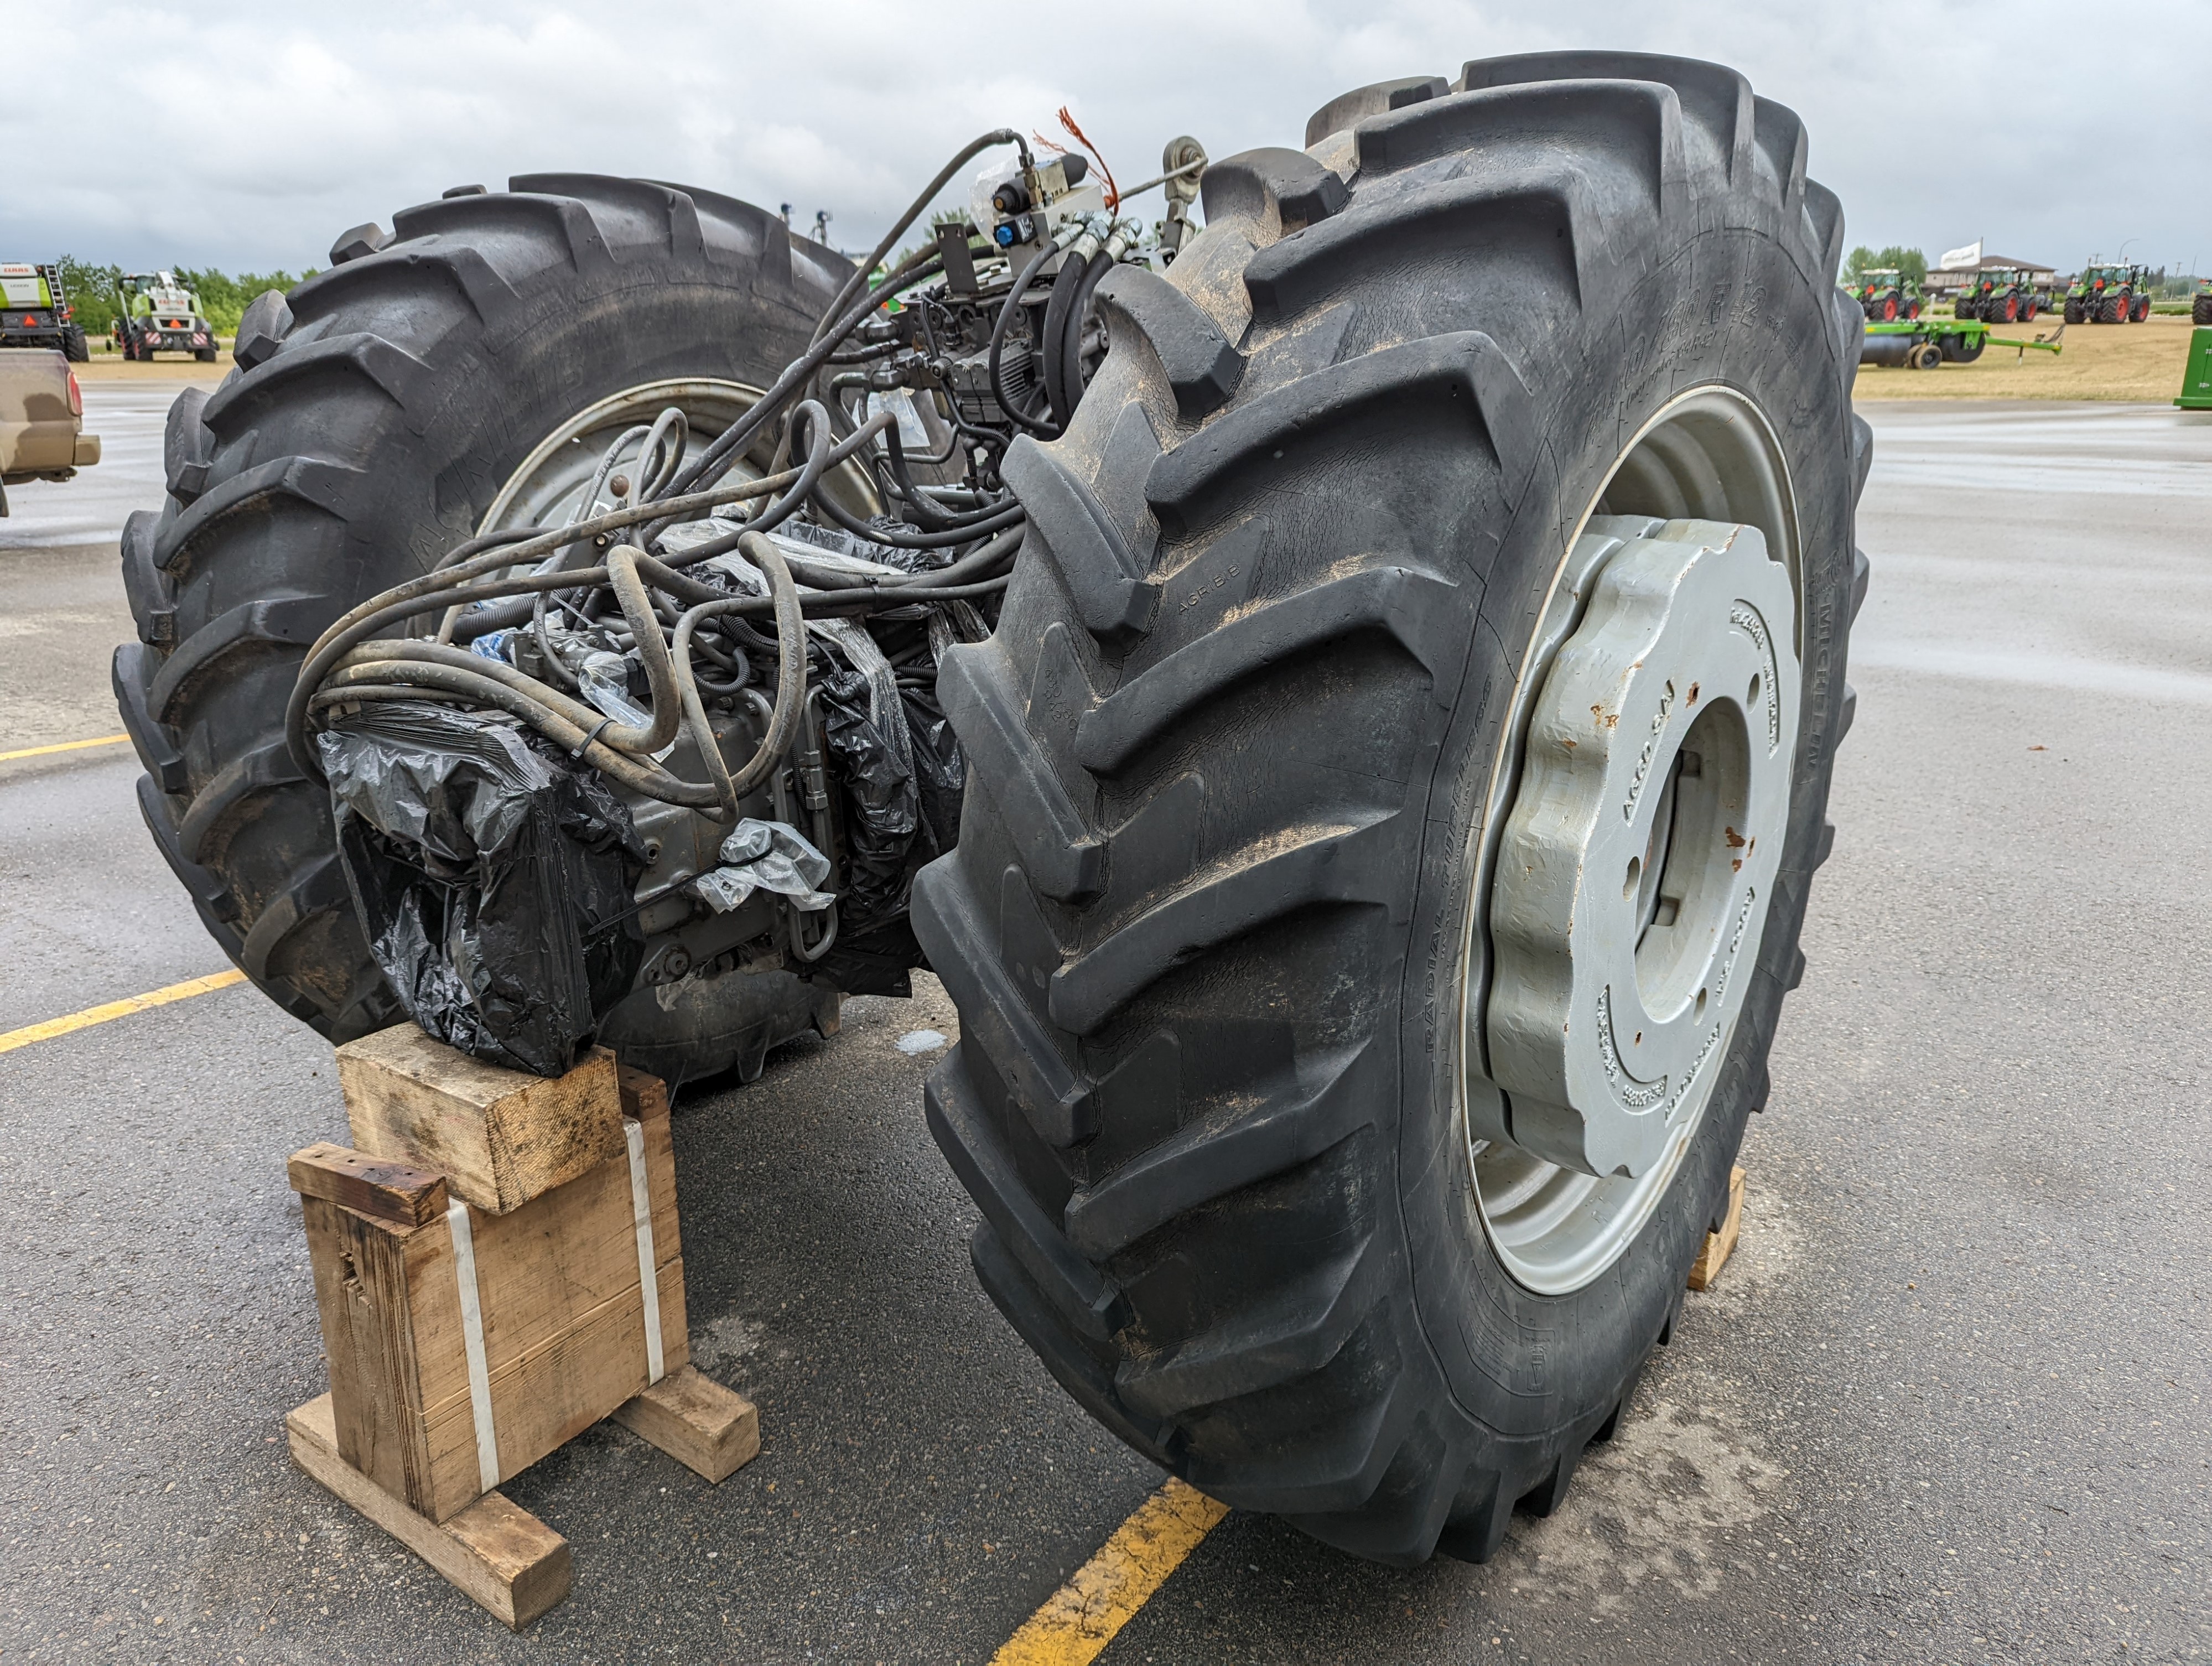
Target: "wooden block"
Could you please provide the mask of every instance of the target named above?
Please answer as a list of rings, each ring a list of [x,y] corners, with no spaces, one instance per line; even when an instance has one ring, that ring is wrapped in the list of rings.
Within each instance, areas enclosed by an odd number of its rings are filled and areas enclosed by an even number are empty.
[[[613,1414],[615,1419],[713,1483],[718,1483],[760,1452],[758,1411],[749,1400],[686,1365],[629,1401]]]
[[[549,1079],[486,1064],[431,1038],[410,1022],[339,1046],[336,1058],[355,1146],[368,1155],[442,1172],[452,1192],[487,1213],[505,1213],[585,1173],[624,1149],[614,1054],[600,1048],[560,1079]]]
[[[1717,1232],[1709,1232],[1699,1256],[1688,1275],[1688,1287],[1698,1292],[1708,1288],[1719,1274],[1737,1244],[1741,1230],[1747,1170],[1740,1165],[1731,1169],[1729,1204],[1721,1229]]]
[[[285,1418],[290,1455],[301,1469],[418,1555],[441,1575],[512,1628],[519,1630],[567,1597],[572,1584],[572,1555],[565,1538],[494,1491],[441,1524],[418,1514],[345,1462],[337,1447],[331,1396],[326,1394],[295,1409]]]
[[[291,1188],[301,1194],[343,1206],[355,1212],[410,1228],[444,1216],[448,1205],[444,1177],[428,1170],[378,1158],[327,1142],[319,1142],[295,1153],[287,1164]]]
[[[367,1218],[319,1196],[301,1200],[333,1391],[336,1447],[348,1463],[434,1522],[454,1516],[483,1492],[452,1225],[444,1215],[419,1228]],[[648,1383],[637,1239],[627,1149],[578,1179],[504,1215],[469,1215],[498,1475],[511,1476],[612,1412]],[[641,1122],[665,1372],[675,1373],[689,1362],[672,1154],[665,1116]]]
[[[671,1112],[665,1085],[662,1079],[630,1066],[617,1064],[617,1082],[623,1116],[635,1119],[666,1118]]]

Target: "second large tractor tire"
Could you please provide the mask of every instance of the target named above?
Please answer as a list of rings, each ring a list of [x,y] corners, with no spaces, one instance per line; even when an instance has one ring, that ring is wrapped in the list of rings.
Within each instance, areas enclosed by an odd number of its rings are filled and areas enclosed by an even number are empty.
[[[1135,1450],[1235,1506],[1279,1513],[1328,1544],[1393,1565],[1494,1552],[1516,1507],[1550,1511],[1589,1443],[1611,1436],[1652,1347],[1668,1339],[1692,1261],[1720,1216],[1745,1118],[1767,1098],[1767,1059],[1818,863],[1832,758],[1850,721],[1845,643],[1867,574],[1852,533],[1871,438],[1849,406],[1863,321],[1832,280],[1844,247],[1837,199],[1806,177],[1801,123],[1722,66],[1626,54],[1560,53],[1469,63],[1458,82],[1404,81],[1348,94],[1316,117],[1306,151],[1261,149],[1215,164],[1204,177],[1206,228],[1163,278],[1120,272],[1102,289],[1112,350],[1064,438],[1009,453],[1030,532],[994,638],[949,655],[940,686],[970,769],[960,845],[916,882],[916,929],[962,1012],[962,1040],[928,1083],[930,1128],[981,1211],[971,1251],[984,1287],[1069,1393]],[[1547,1097],[1546,1069],[1627,1082],[1646,1037],[1547,1024],[1543,1014],[1589,995],[1556,919],[1570,892],[1656,960],[1644,1001],[1670,1012],[1680,1073],[1607,1097]],[[1579,837],[1620,861],[1619,789],[1648,848],[1577,890],[1524,877]],[[1676,625],[1699,643],[1660,689],[1652,659]],[[1629,1158],[1597,1136],[1631,1127],[1656,1142]],[[1686,964],[1722,969],[1673,996],[1658,990]],[[1710,556],[1713,601],[1676,612]]]
[[[420,572],[477,531],[528,464],[563,454],[551,441],[582,413],[616,410],[625,395],[682,404],[690,387],[764,389],[807,344],[814,322],[851,268],[833,252],[792,238],[776,215],[708,192],[589,174],[517,178],[506,193],[466,190],[398,215],[391,238],[369,226],[343,239],[332,268],[283,296],[270,291],[249,307],[236,335],[237,368],[214,394],[191,390],[172,406],[166,430],[167,505],[129,517],[122,542],[124,577],[139,638],[116,651],[112,679],[124,720],[145,768],[139,804],[154,837],[229,958],[292,1015],[340,1042],[403,1017],[360,929],[337,856],[325,788],[301,775],[283,733],[285,703],[307,647],[349,607]],[[674,1080],[733,1067],[753,1073],[765,1047],[807,1026],[833,1027],[836,1000],[781,976],[719,979],[666,1004],[634,996],[609,1021],[631,1061]]]

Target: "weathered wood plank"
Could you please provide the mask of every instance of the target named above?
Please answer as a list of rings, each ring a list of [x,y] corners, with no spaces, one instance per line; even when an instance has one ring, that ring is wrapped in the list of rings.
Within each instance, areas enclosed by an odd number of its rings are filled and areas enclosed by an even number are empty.
[[[424,1229],[402,1228],[359,1214],[319,1197],[307,1195],[301,1201],[319,1318],[333,1386],[333,1445],[348,1464],[392,1494],[410,1499],[428,1496],[434,1466],[416,1409],[422,1402],[406,1241]]]
[[[426,1169],[377,1158],[329,1142],[319,1142],[295,1153],[288,1161],[288,1175],[294,1191],[343,1206],[357,1213],[410,1228],[442,1217],[448,1205],[444,1177]]]
[[[454,1586],[511,1627],[518,1631],[567,1596],[572,1584],[572,1556],[565,1538],[494,1491],[443,1523],[431,1522],[345,1462],[337,1449],[331,1395],[325,1395],[297,1408],[285,1418],[289,1452],[300,1468],[416,1554]]]
[[[613,1054],[598,1048],[567,1074],[553,1080],[485,1064],[425,1035],[409,1023],[343,1044],[336,1052],[354,1146],[367,1154],[442,1172],[453,1194],[489,1213],[505,1213],[580,1176],[622,1151],[621,1102]]]

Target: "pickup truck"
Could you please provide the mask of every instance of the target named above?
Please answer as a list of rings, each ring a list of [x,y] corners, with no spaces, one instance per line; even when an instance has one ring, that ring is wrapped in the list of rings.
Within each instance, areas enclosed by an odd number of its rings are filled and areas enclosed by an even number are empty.
[[[82,388],[62,351],[47,349],[0,349],[0,517],[9,514],[5,487],[38,479],[65,482],[80,468],[97,464],[102,453],[99,436],[83,433]]]

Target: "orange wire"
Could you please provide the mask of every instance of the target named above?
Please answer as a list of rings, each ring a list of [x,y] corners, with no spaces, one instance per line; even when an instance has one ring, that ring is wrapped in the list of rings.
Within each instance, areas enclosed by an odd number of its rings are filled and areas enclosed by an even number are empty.
[[[1061,125],[1084,149],[1098,168],[1105,184],[1105,204],[1109,213],[1117,210],[1121,198],[1114,177],[1103,155],[1081,129],[1068,107],[1062,106],[1057,113]],[[1054,144],[1052,148],[1061,150],[1065,148]]]

